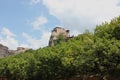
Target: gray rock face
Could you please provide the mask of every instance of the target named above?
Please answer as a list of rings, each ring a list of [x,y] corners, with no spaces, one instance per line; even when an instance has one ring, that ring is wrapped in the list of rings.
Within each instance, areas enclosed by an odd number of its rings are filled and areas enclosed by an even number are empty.
[[[6,57],[6,56],[18,54],[22,52],[26,52],[24,51],[29,50],[29,48],[18,47],[17,50],[9,50],[9,48],[1,44],[0,45],[0,58]]]
[[[10,54],[9,53],[8,47],[4,46],[1,44],[0,45],[0,58],[4,57]]]
[[[26,52],[25,51],[30,49],[28,48],[18,47],[17,50],[14,51],[14,54],[18,54],[22,52]]]
[[[65,36],[65,39],[69,39],[70,38],[69,31],[70,30],[66,30],[63,28],[59,27],[55,27],[52,31],[49,42],[49,46],[54,46],[54,41],[57,40],[59,35],[61,34]]]

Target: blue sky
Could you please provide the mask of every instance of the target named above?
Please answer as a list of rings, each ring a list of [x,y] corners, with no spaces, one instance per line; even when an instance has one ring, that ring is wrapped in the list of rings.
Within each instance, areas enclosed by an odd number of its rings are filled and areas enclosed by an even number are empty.
[[[107,21],[109,22],[111,19],[120,15],[120,1],[118,0],[99,0],[101,1],[95,0],[50,0],[0,0],[0,43],[7,46],[11,49],[15,49],[19,46],[27,47],[35,49],[49,45],[48,44],[48,42],[50,35],[52,29],[57,26],[61,26],[67,29],[70,29],[71,33],[71,35],[76,35],[81,33],[85,31],[84,30],[88,29],[92,32],[97,24],[101,24],[102,22]]]

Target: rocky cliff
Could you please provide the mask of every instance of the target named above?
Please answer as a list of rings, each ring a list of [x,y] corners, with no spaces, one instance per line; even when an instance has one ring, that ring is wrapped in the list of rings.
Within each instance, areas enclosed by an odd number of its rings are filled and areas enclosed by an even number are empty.
[[[9,52],[8,47],[4,46],[5,45],[0,44],[0,58],[4,57],[9,55]]]
[[[68,39],[73,37],[70,37],[69,30],[65,30],[64,28],[59,27],[55,27],[52,31],[49,42],[49,46],[54,46],[54,42],[57,40],[59,35],[62,34],[64,37],[65,35],[65,40],[69,40]]]
[[[17,50],[9,50],[9,48],[1,44],[0,45],[0,58],[7,57],[7,56],[12,55],[18,54],[22,52],[26,52],[24,51],[29,50],[28,48],[18,47]]]

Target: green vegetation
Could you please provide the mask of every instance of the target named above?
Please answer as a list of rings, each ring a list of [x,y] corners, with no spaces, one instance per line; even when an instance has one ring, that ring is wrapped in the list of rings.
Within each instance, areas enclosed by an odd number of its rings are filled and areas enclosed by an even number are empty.
[[[24,53],[22,53],[18,55],[11,56],[4,58],[0,59],[0,76],[5,76],[9,78],[11,80],[57,80],[62,79],[66,77],[78,76],[89,75],[95,75],[101,77],[105,76],[119,78],[120,70],[120,17],[118,17],[114,19],[109,23],[106,22],[101,25],[98,25],[95,30],[93,34],[88,31],[72,39],[67,42],[62,42],[53,47],[46,47],[41,49],[35,50],[29,50]],[[63,37],[59,39],[63,39]]]
[[[65,42],[65,35],[61,34],[59,34],[57,38],[58,39],[54,41],[54,45],[60,44],[61,42]]]

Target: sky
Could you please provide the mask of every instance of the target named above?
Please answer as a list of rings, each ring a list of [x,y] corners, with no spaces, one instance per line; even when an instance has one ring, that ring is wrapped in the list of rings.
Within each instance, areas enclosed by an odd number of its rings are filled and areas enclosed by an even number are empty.
[[[95,27],[105,21],[109,22],[111,19],[120,15],[120,0],[0,0],[0,44],[2,44],[9,47],[9,49],[13,49],[14,50],[18,48],[16,47],[22,47],[36,49],[44,47],[48,45],[48,43],[51,33],[52,29],[59,26],[70,30],[70,34],[73,35],[77,35],[84,32],[87,29],[91,31],[94,31]]]

